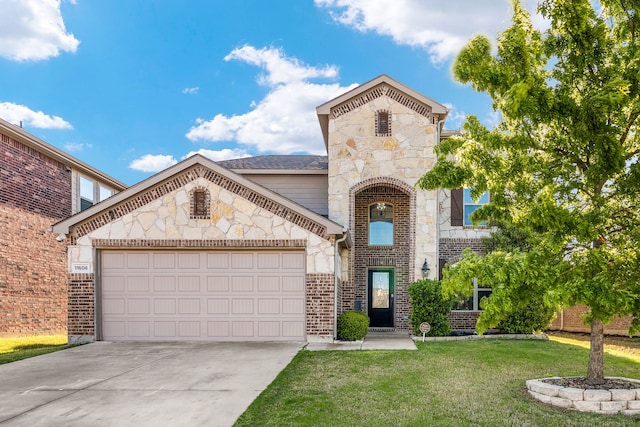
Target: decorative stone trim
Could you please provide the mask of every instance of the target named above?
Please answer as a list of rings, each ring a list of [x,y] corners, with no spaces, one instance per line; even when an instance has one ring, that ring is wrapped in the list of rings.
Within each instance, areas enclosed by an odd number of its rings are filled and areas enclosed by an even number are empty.
[[[431,108],[417,101],[392,87],[385,84],[380,84],[363,93],[359,96],[352,99],[331,109],[331,114],[333,118],[337,118],[354,110],[374,100],[383,96],[387,96],[391,99],[412,110],[430,119],[432,112]]]
[[[627,415],[640,415],[640,381],[624,378],[610,377],[610,379],[621,379],[638,384],[637,389],[611,389],[593,390],[565,387],[544,382],[545,379],[536,379],[526,381],[527,390],[532,397],[542,402],[558,407],[602,414],[614,414],[621,413]],[[559,379],[557,377],[547,379]]]
[[[326,227],[265,196],[250,189],[212,170],[202,166],[196,165],[142,192],[136,196],[117,205],[107,211],[93,217],[77,225],[73,231],[72,242],[89,233],[163,196],[184,186],[198,178],[202,177],[219,186],[290,222],[294,223],[302,228],[323,238],[329,240]]]
[[[379,137],[384,136],[382,137],[387,137],[392,135],[392,113],[388,110],[378,110],[375,115],[375,136]],[[386,121],[381,121],[381,113],[384,117],[386,114]]]
[[[240,239],[236,240],[227,239],[221,240],[201,240],[167,239],[158,240],[146,239],[94,239],[92,242],[93,247],[98,248],[219,248],[262,248],[266,247],[270,248],[274,247],[283,248],[302,248],[307,246],[308,242],[303,239],[273,240],[244,240]]]

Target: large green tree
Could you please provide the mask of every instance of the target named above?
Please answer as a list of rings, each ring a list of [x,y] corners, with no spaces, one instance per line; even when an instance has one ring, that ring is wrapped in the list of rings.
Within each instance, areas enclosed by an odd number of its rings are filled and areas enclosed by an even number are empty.
[[[483,36],[474,37],[459,54],[453,68],[455,78],[490,96],[501,123],[490,129],[473,116],[468,116],[461,134],[443,141],[437,148],[438,162],[417,184],[424,189],[468,187],[476,197],[489,190],[491,202],[472,214],[473,221],[499,220],[526,231],[531,237],[529,247],[508,251],[495,250],[482,258],[468,252],[462,260],[445,272],[443,285],[451,293],[468,291],[473,276],[482,284],[493,288],[493,295],[485,301],[478,325],[479,333],[496,324],[516,307],[534,299],[543,299],[546,304],[585,305],[591,307],[585,319],[591,328],[591,346],[587,380],[594,384],[603,382],[603,326],[616,315],[633,315],[631,333],[640,330],[640,137],[638,130],[640,111],[640,14],[638,0],[602,0],[593,6],[590,0],[546,0],[539,3],[538,10],[549,22],[546,30],[534,29],[530,16],[518,1],[513,1],[512,25],[498,36],[497,50],[493,51],[490,40]]]

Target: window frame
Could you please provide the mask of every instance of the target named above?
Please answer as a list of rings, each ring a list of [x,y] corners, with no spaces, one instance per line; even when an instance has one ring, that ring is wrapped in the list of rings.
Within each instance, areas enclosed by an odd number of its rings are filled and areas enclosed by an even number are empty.
[[[77,192],[76,200],[77,206],[77,213],[88,209],[112,196],[117,192],[114,189],[95,179],[81,173],[78,173],[76,178]],[[88,185],[91,185],[91,199],[88,198],[88,194],[83,189],[88,190]],[[83,200],[85,205],[83,208]]]

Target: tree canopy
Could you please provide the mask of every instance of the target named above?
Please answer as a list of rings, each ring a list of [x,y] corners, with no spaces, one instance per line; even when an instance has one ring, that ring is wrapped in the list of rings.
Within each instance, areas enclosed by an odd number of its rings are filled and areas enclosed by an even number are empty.
[[[592,342],[588,378],[593,383],[604,381],[602,356],[603,326],[616,315],[633,315],[631,333],[640,331],[640,137],[638,130],[640,111],[640,17],[637,10],[638,0],[602,0],[595,6],[588,0],[544,0],[539,3],[538,12],[549,21],[546,30],[534,28],[529,14],[517,0],[513,4],[512,25],[498,35],[496,51],[486,36],[474,37],[459,54],[453,68],[455,79],[491,96],[494,110],[500,114],[500,123],[491,129],[474,116],[468,116],[460,135],[442,141],[437,148],[438,163],[417,182],[419,187],[426,189],[467,187],[476,198],[488,190],[491,196],[490,202],[472,214],[473,221],[501,221],[524,231],[529,238],[526,247],[492,251],[483,258],[468,252],[456,266],[445,271],[443,286],[451,293],[468,291],[473,276],[482,284],[493,288],[492,296],[485,301],[478,325],[479,333],[495,325],[519,304],[541,297],[547,304],[586,305],[591,308],[585,320],[591,326]]]

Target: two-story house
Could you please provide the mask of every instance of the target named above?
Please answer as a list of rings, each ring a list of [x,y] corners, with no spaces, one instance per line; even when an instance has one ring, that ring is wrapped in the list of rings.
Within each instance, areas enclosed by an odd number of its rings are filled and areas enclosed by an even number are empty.
[[[55,240],[57,236],[47,232],[54,223],[66,218],[126,188],[124,184],[97,170],[16,126],[0,119],[0,337],[39,334],[67,334],[68,272],[66,246]]]

